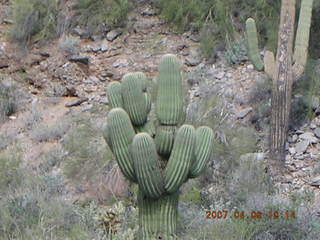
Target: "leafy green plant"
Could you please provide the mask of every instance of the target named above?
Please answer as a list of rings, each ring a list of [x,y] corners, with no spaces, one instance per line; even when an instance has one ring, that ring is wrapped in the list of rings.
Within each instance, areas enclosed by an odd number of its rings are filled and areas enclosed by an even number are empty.
[[[42,0],[13,0],[13,15],[14,23],[10,30],[10,34],[11,38],[19,43],[24,46],[32,40],[41,41],[49,39],[57,35],[57,29],[58,6],[58,1]]]
[[[244,39],[239,39],[241,40],[236,41],[233,43],[228,44],[226,53],[225,54],[226,59],[229,64],[238,64],[242,62],[244,62],[248,60],[247,53],[246,43]]]
[[[77,0],[73,7],[75,11],[75,16],[76,20],[75,23],[86,27],[91,34],[96,32],[104,25],[119,26],[123,25],[126,21],[127,15],[131,7],[130,1],[126,0]]]
[[[18,104],[17,92],[16,87],[11,81],[7,81],[5,80],[6,76],[0,75],[0,122],[4,120],[5,120],[5,118],[16,112]]]
[[[80,120],[77,126],[73,126],[67,134],[63,140],[63,147],[66,154],[64,158],[63,167],[63,171],[66,176],[70,179],[74,181],[81,181],[85,180],[89,181],[93,179],[97,173],[101,172],[106,163],[106,160],[111,159],[111,154],[107,148],[105,148],[103,144],[96,144],[104,140],[100,137],[98,131],[86,122]]]

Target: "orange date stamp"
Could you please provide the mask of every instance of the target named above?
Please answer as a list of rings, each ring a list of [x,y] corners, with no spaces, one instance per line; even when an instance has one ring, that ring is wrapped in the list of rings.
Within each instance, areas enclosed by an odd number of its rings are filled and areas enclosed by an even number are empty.
[[[233,211],[225,210],[209,210],[205,211],[206,215],[205,216],[206,219],[211,219],[215,220],[220,219],[225,219],[229,218],[236,219],[258,219],[256,220],[263,219],[296,219],[296,215],[295,211],[291,210],[271,210],[264,212],[265,211],[252,210],[247,212],[238,210],[231,210]]]

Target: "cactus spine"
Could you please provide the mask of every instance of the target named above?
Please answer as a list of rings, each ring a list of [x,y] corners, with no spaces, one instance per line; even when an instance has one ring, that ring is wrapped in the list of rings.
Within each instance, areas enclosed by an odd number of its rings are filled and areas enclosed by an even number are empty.
[[[301,5],[297,31],[296,35],[294,51],[293,63],[293,67],[294,81],[300,78],[304,72],[307,60],[308,52],[310,29],[312,13],[313,0],[302,0]],[[275,66],[274,54],[273,56],[269,53],[264,59],[264,63],[263,65],[262,60],[260,65],[260,57],[257,46],[258,46],[255,22],[252,18],[248,18],[246,22],[246,28],[248,44],[248,50],[250,59],[255,66],[256,66],[257,70],[262,70],[264,65],[264,69],[271,79],[273,78],[273,74]],[[270,66],[266,64],[271,64]],[[259,59],[256,57],[259,56]],[[273,57],[273,59],[270,58]]]
[[[139,223],[140,229],[138,239],[146,240],[157,239],[176,239],[176,232],[178,209],[179,188],[189,178],[197,177],[205,167],[212,149],[213,135],[212,129],[208,127],[200,127],[196,129],[190,125],[181,125],[183,114],[182,80],[179,60],[173,55],[164,55],[160,62],[158,82],[158,91],[155,110],[158,126],[154,127],[153,121],[147,118],[151,107],[150,96],[148,95],[147,82],[145,75],[141,73],[131,73],[124,76],[120,83],[111,83],[107,89],[112,109],[109,113],[107,126],[104,132],[104,137],[114,154],[121,170],[126,177],[139,185],[138,205],[139,209]],[[122,108],[118,107],[122,104]]]

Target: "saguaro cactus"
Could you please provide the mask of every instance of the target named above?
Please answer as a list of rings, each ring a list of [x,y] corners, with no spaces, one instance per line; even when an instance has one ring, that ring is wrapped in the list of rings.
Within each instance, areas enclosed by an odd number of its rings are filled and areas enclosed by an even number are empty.
[[[256,69],[260,71],[263,70],[263,63],[260,54],[258,46],[258,36],[256,27],[255,20],[251,18],[248,18],[246,22],[246,30],[248,46],[248,52],[249,58],[252,62],[256,68]]]
[[[159,68],[157,101],[156,99],[156,122],[148,119],[150,109],[150,98],[147,88],[148,82],[144,73],[129,73],[122,78],[121,83],[117,82],[110,83],[107,90],[112,109],[109,113],[107,119],[107,126],[104,132],[104,138],[116,157],[118,164],[125,177],[139,186],[138,202],[139,212],[139,225],[140,229],[138,239],[146,240],[157,239],[176,239],[176,232],[178,209],[179,188],[187,179],[199,176],[204,168],[212,150],[213,132],[211,128],[203,126],[196,129],[190,125],[182,125],[184,119],[182,85],[182,79],[179,60],[173,55],[169,54],[162,57]]]
[[[293,69],[294,81],[300,78],[304,72],[307,60],[308,52],[310,29],[312,12],[313,0],[302,0],[301,5],[297,31],[295,41],[293,61]],[[274,54],[268,51],[265,55],[264,62],[264,66],[261,59],[258,47],[258,40],[255,21],[251,18],[248,18],[246,22],[246,28],[248,49],[249,57],[256,69],[260,71],[264,68],[266,73],[268,74],[270,78],[274,78],[275,69],[275,65]]]

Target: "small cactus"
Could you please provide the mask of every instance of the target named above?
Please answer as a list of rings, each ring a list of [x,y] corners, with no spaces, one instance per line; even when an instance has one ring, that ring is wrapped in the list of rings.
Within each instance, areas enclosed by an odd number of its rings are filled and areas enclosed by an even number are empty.
[[[158,91],[156,103],[156,113],[157,121],[153,121],[148,118],[148,114],[151,108],[151,99],[147,89],[147,81],[145,75],[141,73],[129,73],[122,78],[121,83],[111,83],[107,89],[112,109],[108,115],[107,127],[104,131],[104,137],[114,154],[121,170],[127,179],[139,185],[138,205],[139,209],[139,225],[140,229],[138,239],[146,240],[157,239],[177,239],[175,234],[177,226],[179,188],[187,179],[199,176],[205,167],[212,149],[213,135],[212,129],[208,127],[200,127],[196,129],[190,125],[181,125],[184,114],[183,109],[182,79],[179,60],[173,55],[164,55],[160,62],[158,82]]]
[[[251,18],[248,18],[246,22],[246,30],[248,45],[248,52],[249,58],[258,71],[264,70],[263,69],[263,63],[260,54],[258,44],[258,38],[257,31],[256,27],[255,20]]]

